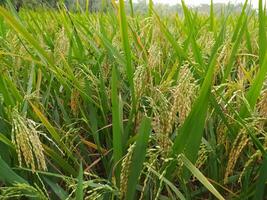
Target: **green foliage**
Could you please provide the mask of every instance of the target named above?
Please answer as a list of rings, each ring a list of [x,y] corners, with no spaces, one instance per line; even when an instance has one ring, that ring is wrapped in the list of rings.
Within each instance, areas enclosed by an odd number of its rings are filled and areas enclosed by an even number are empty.
[[[6,199],[19,198],[51,199],[211,199],[263,199],[266,195],[267,88],[266,84],[267,60],[265,43],[266,13],[261,5],[259,13],[250,9],[247,0],[243,8],[229,6],[230,11],[225,7],[214,4],[210,7],[197,11],[186,6],[185,2],[175,7],[171,7],[153,4],[153,1],[136,3],[132,1],[127,2],[121,1],[69,1],[55,9],[42,8],[30,3],[17,13],[12,6],[0,7],[0,198]],[[218,8],[225,8],[219,15]],[[52,8],[57,6],[51,1]]]

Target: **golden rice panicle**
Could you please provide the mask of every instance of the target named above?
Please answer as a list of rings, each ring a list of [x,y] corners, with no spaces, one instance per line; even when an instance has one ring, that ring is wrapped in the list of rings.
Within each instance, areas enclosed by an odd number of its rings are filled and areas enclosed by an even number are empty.
[[[152,127],[155,134],[155,137],[157,141],[159,146],[161,147],[164,152],[168,152],[170,146],[170,142],[169,135],[166,131],[166,129],[168,122],[169,104],[168,100],[165,96],[161,90],[161,88],[151,88],[151,97],[148,98],[149,103],[153,113]]]
[[[28,199],[28,198],[32,198],[40,200],[47,200],[49,199],[47,194],[42,191],[43,190],[39,188],[37,184],[34,184],[34,186],[24,183],[15,183],[11,186],[5,187],[1,187],[0,190],[1,191],[0,195],[0,199],[4,200],[13,199],[18,199],[18,198],[23,196],[24,197]]]
[[[96,200],[100,199],[102,195],[102,194],[98,191],[102,189],[101,185],[99,189],[98,187],[88,191],[86,195],[85,200]]]
[[[211,32],[206,32],[205,34],[201,34],[198,39],[197,43],[201,45],[201,49],[203,50],[203,54],[208,54],[212,51],[212,47],[214,46],[215,41],[214,34]]]
[[[79,81],[79,86],[77,87],[72,86],[74,87],[71,90],[70,100],[69,104],[72,112],[75,116],[78,116],[79,112],[79,106],[81,102],[81,92],[80,90],[85,88],[85,79],[90,80],[94,86],[93,88],[98,89],[97,83],[98,85],[98,80],[94,75],[91,70],[88,70],[88,72],[86,72],[82,69],[75,69],[74,72],[75,79]]]
[[[33,154],[35,157],[35,158],[37,165],[37,169],[42,170],[46,170],[47,168],[45,160],[44,151],[42,144],[39,137],[40,134],[39,133],[36,129],[37,127],[35,122],[29,119],[26,121],[28,121],[29,131],[30,129],[32,134],[29,134],[29,136],[32,146]]]
[[[137,98],[137,99],[141,97],[143,92],[144,92],[144,87],[147,83],[148,85],[146,78],[146,68],[142,65],[140,66],[138,66],[135,71],[134,76],[134,81],[135,91]]]
[[[226,183],[230,174],[232,174],[233,170],[240,155],[242,151],[247,145],[249,143],[249,139],[245,133],[243,129],[238,135],[235,140],[233,144],[232,148],[229,155],[229,159],[227,165],[227,166],[225,174],[224,181]]]
[[[79,107],[80,96],[80,92],[75,88],[74,88],[71,93],[71,98],[70,105],[72,113],[76,116],[78,115]]]
[[[226,41],[221,48],[221,50],[218,56],[217,61],[217,66],[218,66],[217,70],[223,70],[226,65],[227,65],[230,55],[231,47],[231,43],[230,41]]]
[[[56,33],[56,36],[54,48],[54,54],[56,58],[57,62],[58,65],[62,59],[62,56],[64,56],[68,53],[69,47],[69,41],[64,29],[63,27],[59,32]]]
[[[174,128],[183,123],[190,112],[193,104],[197,95],[198,88],[195,80],[187,64],[185,64],[182,68],[180,72],[178,81],[177,85],[173,88],[165,85],[161,85],[162,87],[157,88],[151,91],[150,105],[153,109],[154,118],[153,116],[152,126],[159,145],[164,151],[162,153],[167,154],[172,144],[170,137],[172,133]],[[168,99],[166,93],[171,94]]]
[[[89,194],[87,194],[87,197],[86,195],[85,200],[97,200],[101,198],[102,196],[102,194],[101,194],[96,191],[93,192]]]
[[[222,123],[220,123],[217,127],[217,141],[218,145],[223,145],[224,148],[227,154],[228,154],[228,153],[230,150],[230,143],[228,139],[227,138],[227,127]]]
[[[179,77],[178,83],[174,90],[173,95],[173,104],[171,105],[168,124],[166,128],[167,133],[171,133],[172,131],[173,124],[175,124],[177,112],[178,114],[178,122],[180,125],[184,123],[185,120],[189,114],[191,110],[191,108],[195,100],[197,92],[197,86],[194,79],[193,75],[190,70],[188,65],[184,65],[186,66],[182,67],[180,72]]]
[[[267,117],[267,90],[264,90],[261,95],[261,99],[258,105],[259,113],[261,117]]]
[[[139,200],[143,200],[146,193],[146,189],[149,187],[151,190],[156,196],[157,192],[157,181],[153,178],[154,176],[152,170],[160,171],[160,169],[163,163],[166,163],[166,159],[162,159],[162,161],[159,157],[163,158],[161,156],[161,154],[165,152],[164,151],[161,147],[157,146],[156,147],[150,148],[148,149],[147,154],[148,160],[146,161],[144,165],[147,170],[148,171],[144,172],[146,174],[145,178],[143,182],[143,187],[141,193],[140,191],[140,195]]]
[[[258,150],[251,156],[250,156],[249,160],[245,163],[244,167],[239,177],[238,182],[241,183],[242,181],[242,177],[243,177],[245,172],[250,165],[256,160],[259,160],[260,159],[262,155],[260,151]]]
[[[166,156],[169,152],[171,148],[172,144],[171,140],[168,135],[167,135],[163,133],[158,133],[157,135],[157,139],[158,143],[162,150],[162,154]]]
[[[243,170],[240,175],[239,180],[239,182],[243,181],[241,180],[246,170],[251,164],[253,162],[259,160],[261,160],[262,156],[262,152],[259,150],[257,150],[249,159],[244,166]],[[266,152],[267,149],[267,135],[265,132],[265,137],[264,148]]]
[[[209,155],[210,151],[207,147],[206,144],[202,143],[201,142],[200,148],[198,154],[198,158],[195,165],[196,165],[197,168],[201,168],[204,165],[208,158],[208,153]]]
[[[14,109],[12,115],[12,141],[16,148],[17,154],[18,152],[18,157],[19,165],[22,166],[23,159],[27,167],[31,168],[33,171],[38,170],[47,170],[46,162],[45,161],[44,150],[42,146],[42,144],[39,137],[40,134],[38,130],[37,131],[37,126],[35,122],[22,116],[17,110],[18,109]]]
[[[162,51],[161,51],[159,46],[155,45],[152,45],[148,51],[149,55],[148,62],[148,66],[152,69],[154,69],[158,67],[159,66],[160,66],[162,59]]]
[[[128,152],[122,161],[122,167],[120,179],[120,195],[121,199],[123,199],[125,194],[126,194],[127,190],[128,178],[131,163],[132,159],[133,152],[135,147],[135,143],[128,148]]]

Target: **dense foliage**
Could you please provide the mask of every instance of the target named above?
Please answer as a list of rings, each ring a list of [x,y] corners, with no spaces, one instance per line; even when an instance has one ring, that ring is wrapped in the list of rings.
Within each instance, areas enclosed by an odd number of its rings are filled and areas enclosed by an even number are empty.
[[[89,10],[72,12],[62,6],[57,10],[40,8],[33,10],[24,8],[18,13],[8,7],[0,7],[0,199],[128,199],[215,199],[253,199],[257,200],[266,198],[267,162],[266,152],[267,142],[266,122],[267,116],[267,94],[266,17],[261,0],[258,12],[247,8],[247,1],[239,15],[224,9],[216,16],[212,5],[209,15],[199,13],[195,10],[188,9],[182,0],[183,17],[177,14],[160,17],[154,10],[151,0],[146,13],[136,14],[130,5],[130,15],[126,16],[124,1],[120,0],[117,4],[114,0],[109,12],[90,13]]]

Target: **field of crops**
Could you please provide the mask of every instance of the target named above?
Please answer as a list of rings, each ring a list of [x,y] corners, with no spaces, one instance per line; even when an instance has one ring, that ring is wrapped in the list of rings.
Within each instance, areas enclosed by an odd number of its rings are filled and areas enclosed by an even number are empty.
[[[146,15],[138,15],[133,11],[126,15],[124,1],[120,0],[117,4],[113,3],[113,9],[106,13],[70,12],[62,7],[57,10],[29,10],[23,9],[18,13],[9,6],[0,8],[0,199],[74,199],[78,200],[87,199],[165,200],[170,199],[252,199],[256,200],[267,199],[267,129],[266,125],[267,113],[267,65],[266,12],[259,0],[259,11],[247,9],[247,1],[241,13],[237,14],[225,9],[215,14],[212,5],[209,14],[201,14],[183,4],[183,15],[160,17],[151,4]]]

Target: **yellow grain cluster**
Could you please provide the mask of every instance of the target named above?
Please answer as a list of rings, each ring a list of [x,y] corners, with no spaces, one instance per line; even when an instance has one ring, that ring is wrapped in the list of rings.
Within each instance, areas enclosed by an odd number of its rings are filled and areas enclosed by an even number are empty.
[[[120,195],[122,200],[127,191],[128,177],[130,171],[130,167],[132,159],[133,152],[135,147],[135,145],[131,145],[128,149],[128,152],[122,162],[122,167],[120,179]]]
[[[232,146],[232,148],[229,155],[229,159],[227,165],[226,171],[225,173],[224,182],[226,183],[228,180],[229,175],[231,175],[238,159],[243,149],[245,148],[249,141],[249,137],[245,134],[244,130],[242,131],[240,131],[240,132],[236,138]]]
[[[12,117],[12,141],[16,148],[17,153],[20,166],[22,166],[23,159],[25,162],[26,166],[32,169],[33,171],[38,170],[46,170],[47,168],[45,160],[44,151],[42,144],[39,137],[40,133],[37,129],[37,126],[35,122],[22,116],[16,109],[14,109]]]
[[[259,108],[259,112],[260,116],[265,117],[267,117],[267,90],[263,91],[263,92],[261,96],[261,99],[258,106]]]
[[[72,113],[76,116],[77,116],[79,109],[80,94],[78,90],[74,88],[72,91],[71,95],[71,99],[70,104]]]
[[[59,64],[62,59],[62,57],[66,56],[67,52],[68,54],[69,45],[69,41],[64,29],[63,27],[59,32],[58,31],[55,37],[54,50],[54,55],[56,59],[56,63]]]
[[[200,146],[199,152],[198,153],[198,157],[195,165],[197,168],[201,168],[204,165],[208,158],[208,153],[209,155],[210,151],[207,147],[206,144],[202,143]]]
[[[183,124],[185,120],[189,114],[192,106],[196,97],[197,91],[197,86],[195,82],[195,80],[188,66],[184,66],[181,70],[180,72],[179,79],[178,83],[174,90],[173,97],[173,102],[170,113],[169,114],[170,118],[169,119],[169,125],[173,123],[178,112],[178,120],[179,124]],[[170,125],[167,129],[167,133],[172,131],[172,127]]]

